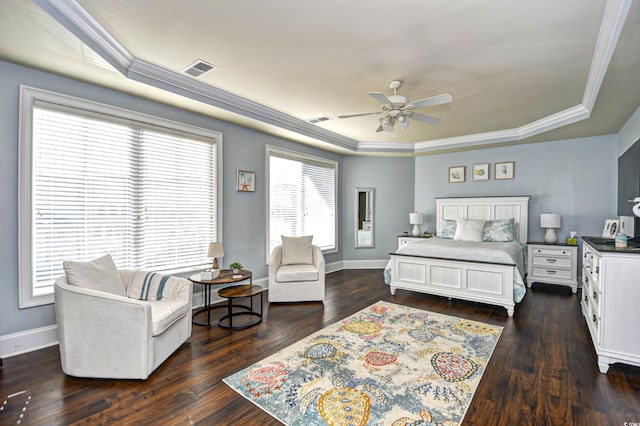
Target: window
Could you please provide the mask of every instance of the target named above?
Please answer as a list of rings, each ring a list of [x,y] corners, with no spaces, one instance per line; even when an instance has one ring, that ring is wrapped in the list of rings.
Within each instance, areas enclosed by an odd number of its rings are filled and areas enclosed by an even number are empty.
[[[63,273],[62,260],[88,260],[110,253],[118,267],[124,269],[173,270],[207,265],[206,248],[208,243],[220,239],[218,217],[218,190],[220,134],[133,112],[34,89],[23,87],[21,93],[20,190],[20,242],[19,255],[21,308],[53,302],[53,281]]]
[[[337,204],[336,200],[337,188],[337,162],[330,160],[267,146],[268,205],[267,244],[267,259],[274,247],[281,244],[281,235],[292,236],[313,235],[313,243],[326,252],[337,251]]]

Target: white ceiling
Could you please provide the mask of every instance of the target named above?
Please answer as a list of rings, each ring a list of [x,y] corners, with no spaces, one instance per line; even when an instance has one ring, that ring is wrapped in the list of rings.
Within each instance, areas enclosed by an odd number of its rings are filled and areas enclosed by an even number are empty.
[[[26,65],[152,99],[337,152],[409,155],[616,133],[640,104],[640,85],[636,76],[640,65],[640,6],[630,0],[399,0],[394,2],[378,0],[321,1],[281,0],[266,2],[143,0],[0,0],[0,59]],[[435,127],[415,121],[405,130],[376,133],[379,115],[338,120],[338,115],[378,111],[381,107],[366,92],[377,91],[389,95],[388,82],[395,79],[404,81],[399,93],[413,101],[446,92],[453,96],[453,103],[418,110],[443,120]],[[181,71],[199,58],[218,67],[196,80]],[[331,118],[315,125],[305,121],[317,117]]]

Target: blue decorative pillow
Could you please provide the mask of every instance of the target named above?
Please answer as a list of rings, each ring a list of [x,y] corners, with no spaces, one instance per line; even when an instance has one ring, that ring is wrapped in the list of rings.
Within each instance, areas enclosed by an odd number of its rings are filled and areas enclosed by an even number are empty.
[[[517,240],[515,220],[513,217],[508,219],[492,220],[487,220],[485,223],[482,236],[482,241],[489,242],[513,242]]]
[[[130,276],[127,292],[128,297],[140,300],[152,300],[175,299],[183,289],[183,279],[167,275],[163,275],[155,272],[135,271]]]
[[[442,238],[449,239],[453,239],[455,235],[456,231],[457,223],[455,220],[442,220],[440,229],[437,233],[437,237]]]

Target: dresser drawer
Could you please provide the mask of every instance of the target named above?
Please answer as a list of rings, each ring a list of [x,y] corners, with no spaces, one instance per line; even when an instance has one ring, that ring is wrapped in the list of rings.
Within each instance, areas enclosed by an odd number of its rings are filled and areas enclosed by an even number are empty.
[[[588,308],[587,315],[585,319],[591,332],[591,335],[595,345],[599,345],[600,341],[600,318],[594,311],[594,306],[588,303]]]
[[[535,255],[550,256],[565,257],[572,258],[572,251],[568,249],[556,248],[541,248],[537,247],[533,249],[533,254]]]
[[[571,270],[558,269],[549,267],[545,268],[541,267],[533,267],[533,276],[536,277],[546,278],[561,279],[569,280],[572,279],[572,275]]]
[[[532,260],[534,267],[538,266],[542,267],[565,268],[572,268],[572,261],[571,257],[551,257],[534,255]]]

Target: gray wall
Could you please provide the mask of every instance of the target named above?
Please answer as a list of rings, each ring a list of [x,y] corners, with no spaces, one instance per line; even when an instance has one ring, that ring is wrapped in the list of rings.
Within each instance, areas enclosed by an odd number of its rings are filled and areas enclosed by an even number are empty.
[[[640,107],[638,107],[633,115],[632,115],[619,132],[617,136],[618,140],[618,154],[619,156],[623,155],[625,151],[633,145],[640,137]]]
[[[388,259],[388,253],[397,249],[397,235],[408,228],[409,213],[413,210],[414,176],[414,158],[400,158],[368,157],[349,156],[343,158],[343,196],[344,202],[341,207],[343,228],[342,251],[344,260],[377,260]],[[359,187],[370,187],[375,188],[374,233],[375,248],[355,248],[355,190]]]
[[[563,241],[570,231],[577,231],[579,236],[600,235],[606,218],[616,218],[617,168],[617,143],[615,135],[521,145],[422,157],[416,158],[415,199],[416,210],[425,214],[426,228],[432,231],[435,227],[435,197],[466,196],[500,196],[527,195],[531,196],[529,207],[529,241],[543,241],[544,232],[539,226],[539,215],[543,212],[561,213],[563,227],[557,231],[559,240]],[[511,180],[493,180],[493,163],[515,161],[515,178]],[[471,165],[490,163],[490,179],[486,181],[470,181]],[[467,180],[463,183],[448,183],[448,170],[449,166],[467,166]]]
[[[207,117],[106,89],[0,61],[0,275],[2,279],[0,283],[0,336],[55,324],[53,304],[20,310],[18,306],[18,235],[17,231],[18,171],[18,125],[19,85],[23,84],[166,118],[205,128],[223,132],[223,197],[222,202],[223,226],[223,239],[225,251],[224,265],[237,260],[254,272],[254,278],[267,277],[265,245],[265,145],[270,144],[340,161],[341,156],[326,152]],[[235,192],[236,169],[251,170],[257,172],[257,184],[255,193]],[[327,263],[342,261],[342,252],[326,255]],[[339,206],[343,204],[342,195],[338,195]],[[338,178],[342,176],[341,164]],[[342,231],[339,227],[339,240]]]

